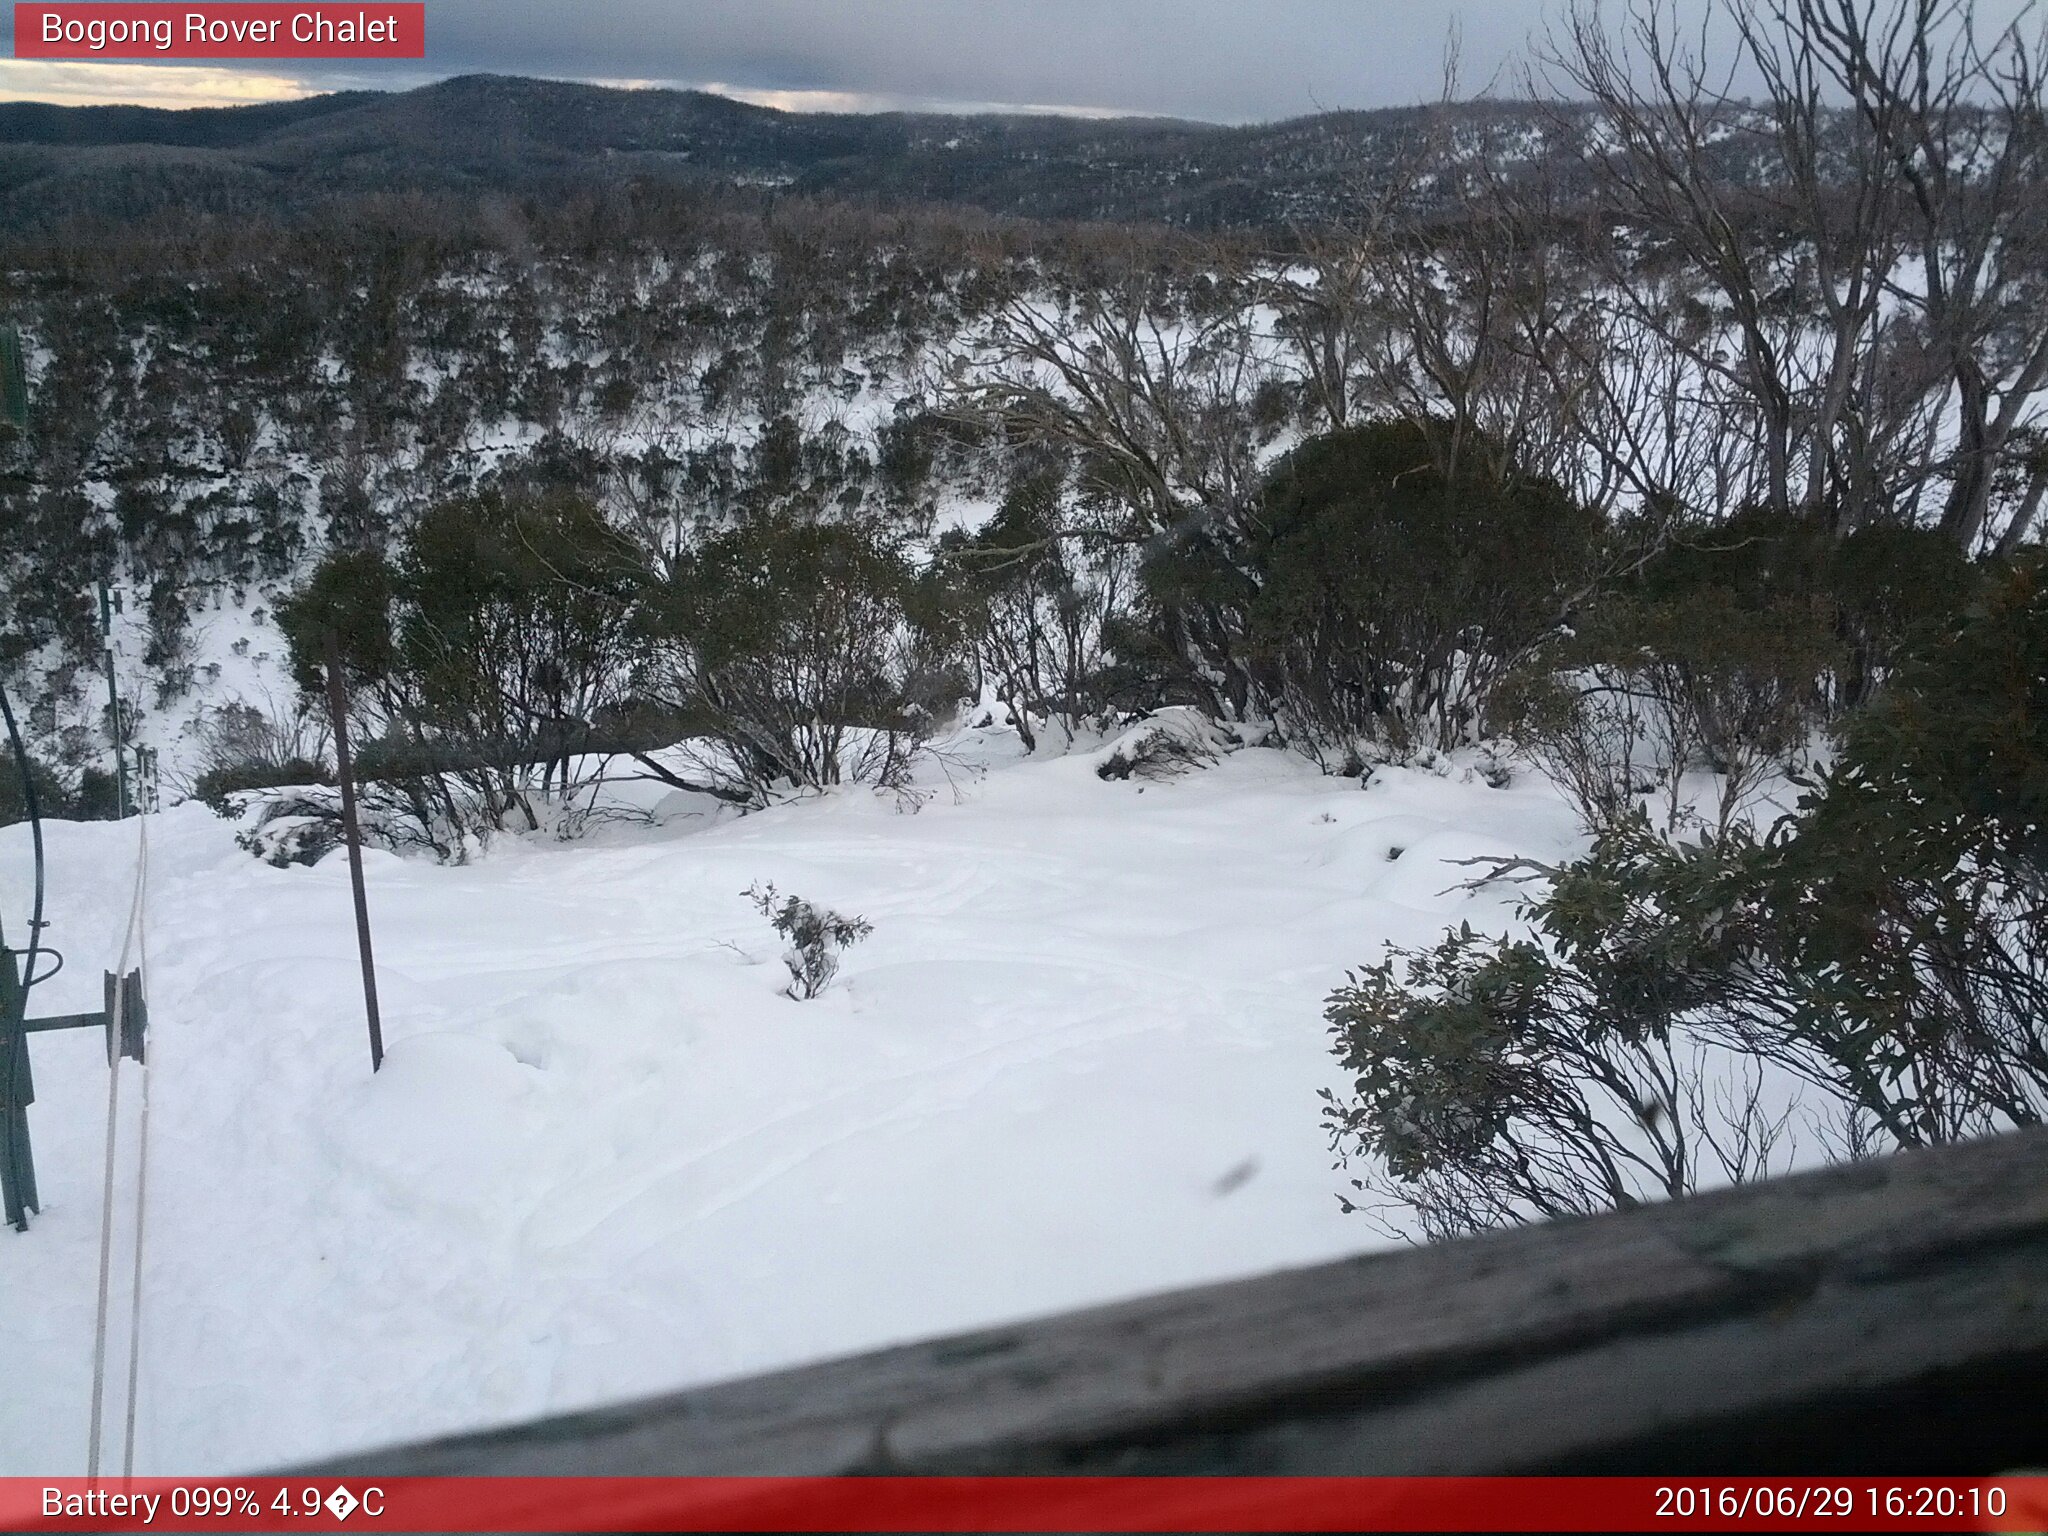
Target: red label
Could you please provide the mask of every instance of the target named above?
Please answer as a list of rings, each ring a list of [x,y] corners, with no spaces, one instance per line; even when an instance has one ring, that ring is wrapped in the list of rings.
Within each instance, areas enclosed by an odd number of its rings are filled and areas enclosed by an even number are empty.
[[[232,3],[20,3],[14,6],[14,41],[16,58],[87,60],[128,59],[174,60],[356,58],[421,59],[425,52],[425,3]]]
[[[1718,1477],[1291,1478],[1287,1477],[882,1477],[830,1478],[260,1478],[115,1480],[0,1478],[0,1532],[258,1532],[811,1532],[946,1533],[1462,1532],[2037,1531],[2048,1529],[2048,1478]]]

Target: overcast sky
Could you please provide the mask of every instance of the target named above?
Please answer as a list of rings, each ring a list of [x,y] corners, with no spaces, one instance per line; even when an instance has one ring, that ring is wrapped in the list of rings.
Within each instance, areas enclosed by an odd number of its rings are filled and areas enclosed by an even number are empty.
[[[755,91],[834,93],[918,103],[1035,105],[1232,120],[1271,119],[1335,106],[1404,104],[1431,94],[1453,16],[1464,26],[1467,52],[1502,59],[1543,16],[1540,0],[1458,4],[1453,0],[685,0],[626,0],[576,9],[539,0],[435,0],[428,17],[436,65],[608,77],[648,77],[718,83]]]
[[[1447,38],[1459,33],[1463,93],[1513,88],[1509,72],[1561,0],[580,0],[428,0],[426,64],[359,65],[355,74],[269,61],[242,67],[56,65],[0,58],[0,98],[196,105],[293,95],[342,86],[401,88],[455,74],[486,71],[625,83],[702,87],[795,109],[1015,108],[1170,115],[1233,122],[1267,120],[1325,109],[1409,104],[1437,96]],[[2024,0],[1975,0],[1980,22],[2010,17]],[[0,5],[0,32],[11,54],[11,7]],[[1695,12],[1706,0],[1676,0]]]

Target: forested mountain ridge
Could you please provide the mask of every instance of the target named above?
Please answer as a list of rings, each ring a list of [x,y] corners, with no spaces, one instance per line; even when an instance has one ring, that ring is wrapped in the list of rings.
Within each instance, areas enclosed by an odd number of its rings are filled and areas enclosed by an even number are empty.
[[[707,534],[760,520],[876,518],[919,549],[1010,495],[1028,523],[1042,469],[1060,479],[1059,536],[1132,553],[1174,530],[1252,527],[1265,469],[1302,438],[1379,419],[1444,430],[1447,467],[1480,443],[1498,475],[1544,474],[1625,530],[1634,512],[1704,528],[1757,505],[1829,528],[1935,523],[1952,546],[2016,548],[2048,495],[2037,405],[2048,363],[2037,325],[2040,138],[2025,101],[1969,106],[1898,80],[1890,116],[1700,94],[1646,101],[1589,39],[1584,106],[1476,102],[1233,127],[1135,119],[785,113],[711,95],[472,75],[421,88],[204,112],[0,106],[0,304],[24,335],[34,402],[27,436],[0,444],[0,665],[43,673],[40,737],[68,770],[96,750],[97,582],[129,588],[131,696],[189,722],[210,691],[254,686],[191,623],[224,601],[265,613],[326,549],[386,549],[431,508],[478,491],[589,497],[666,564]],[[1898,166],[1972,167],[1970,196],[1902,188]]]
[[[1003,115],[789,113],[696,91],[625,89],[478,74],[399,93],[344,92],[295,102],[188,111],[0,102],[0,227],[25,228],[66,214],[130,217],[171,205],[224,212],[295,207],[336,191],[483,189],[518,192],[565,178],[755,184],[900,201],[950,203],[1033,218],[1157,221],[1192,228],[1269,226],[1333,218],[1348,184],[1386,173],[1423,129],[1424,109],[1334,112],[1268,124],[1233,127],[1162,119]],[[1556,111],[1523,104],[1466,104],[1458,114],[1524,135],[1535,154]]]

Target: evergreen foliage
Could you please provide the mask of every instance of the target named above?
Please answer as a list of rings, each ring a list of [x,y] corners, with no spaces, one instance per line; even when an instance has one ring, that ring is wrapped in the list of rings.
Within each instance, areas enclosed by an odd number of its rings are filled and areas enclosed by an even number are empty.
[[[1710,1176],[1746,1178],[1767,1170],[1791,1109],[1761,1091],[1729,1093],[1726,1068],[1762,1065],[1803,1091],[1817,1131],[1839,1155],[1949,1141],[2048,1119],[2048,561],[2036,552],[1992,574],[1982,598],[1902,665],[1878,702],[1849,725],[1839,765],[1812,778],[1796,810],[1762,836],[1740,823],[1691,843],[1662,838],[1639,811],[1608,823],[1583,859],[1560,867],[1523,866],[1544,888],[1523,907],[1533,936],[1501,940],[1460,929],[1429,950],[1394,952],[1331,996],[1327,1016],[1352,1090],[1328,1103],[1337,1149],[1378,1161],[1358,1187],[1413,1209],[1426,1232],[1445,1233],[1683,1193]]]
[[[1499,695],[1496,720],[1567,793],[1590,826],[1604,826],[1660,794],[1667,831],[1693,815],[1681,782],[1689,772],[1708,772],[1718,778],[1718,829],[1746,813],[1770,777],[1801,760],[1823,729],[1872,696],[1905,649],[1959,610],[1975,581],[1971,568],[1937,532],[1869,524],[1844,537],[1813,518],[1751,509],[1715,528],[1665,544],[1621,578],[1602,583],[1563,624],[1520,658]]]
[[[1162,552],[1144,567],[1148,595],[1169,624],[1192,638],[1195,658],[1207,670],[1240,677],[1249,709],[1276,717],[1291,738],[1316,753],[1367,748],[1390,753],[1457,746],[1473,738],[1503,666],[1557,621],[1569,598],[1591,575],[1602,527],[1600,518],[1543,478],[1489,473],[1475,452],[1449,472],[1440,465],[1426,424],[1388,420],[1312,438],[1280,462],[1267,478],[1257,514],[1240,538],[1208,530]]]
[[[587,779],[578,759],[593,746],[594,720],[623,695],[638,569],[598,510],[587,500],[558,494],[530,500],[487,492],[436,506],[412,529],[393,558],[361,549],[335,551],[279,613],[296,677],[309,692],[325,689],[329,635],[337,642],[350,697],[367,735],[357,754],[361,774],[412,837],[445,857],[460,855],[468,840],[501,830],[572,826]]]
[[[641,670],[654,697],[697,725],[715,749],[701,763],[745,798],[761,802],[779,787],[824,788],[848,781],[896,783],[929,722],[929,708],[917,695],[922,670],[915,637],[926,593],[900,551],[878,530],[858,522],[814,522],[769,514],[717,535],[681,555],[671,575],[648,587],[641,616],[646,651]]]
[[[1113,655],[1117,617],[1130,603],[1129,554],[1088,526],[1076,526],[1067,499],[1067,472],[1062,462],[1026,462],[1013,477],[994,517],[973,532],[950,532],[941,539],[939,570],[954,586],[941,598],[962,614],[975,666],[1003,704],[1027,749],[1036,749],[1038,730],[1050,726],[1069,744],[1090,720],[1103,717],[1119,690]]]
[[[840,952],[872,933],[872,925],[863,918],[843,915],[794,896],[782,896],[772,883],[751,888],[745,894],[788,945],[783,958],[792,979],[784,994],[797,1001],[819,997],[838,972]]]
[[[19,432],[26,431],[28,420],[28,397],[24,353],[19,334],[13,325],[0,322],[0,424]]]

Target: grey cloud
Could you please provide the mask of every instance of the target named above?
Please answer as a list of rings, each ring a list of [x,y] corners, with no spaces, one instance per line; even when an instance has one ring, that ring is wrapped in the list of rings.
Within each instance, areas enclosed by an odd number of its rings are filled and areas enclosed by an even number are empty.
[[[913,102],[1031,103],[1238,121],[1270,119],[1330,108],[1400,105],[1433,99],[1439,91],[1446,42],[1456,28],[1464,92],[1517,83],[1506,75],[1556,13],[1556,0],[686,0],[615,0],[609,5],[572,6],[540,0],[432,0],[428,26],[435,73],[467,69],[691,82],[719,81],[757,89],[854,92]],[[1978,0],[1980,21],[2010,19],[2024,0]],[[1703,0],[1678,0],[1681,10],[1696,14]]]
[[[1234,120],[1280,117],[1328,107],[1398,104],[1431,96],[1451,17],[1459,13],[1468,59],[1489,70],[1541,16],[1536,0],[1457,5],[1438,0],[932,0],[616,0],[608,6],[570,7],[538,0],[435,0],[429,12],[430,61],[437,73],[471,68],[579,76],[725,82],[750,88],[867,93],[914,101],[1033,103]]]
[[[715,82],[743,90],[848,93],[875,105],[1017,104],[1169,115],[1229,121],[1265,120],[1331,108],[1399,105],[1432,99],[1438,92],[1446,41],[1454,26],[1461,35],[1462,83],[1468,94],[1498,80],[1538,33],[1560,0],[623,0],[574,4],[555,0],[429,0],[426,75],[416,67],[344,73],[303,66],[321,83],[401,87],[425,78],[478,71],[693,85]],[[1978,0],[1980,20],[2008,19],[2023,0]],[[1676,0],[1694,14],[1704,0]]]

